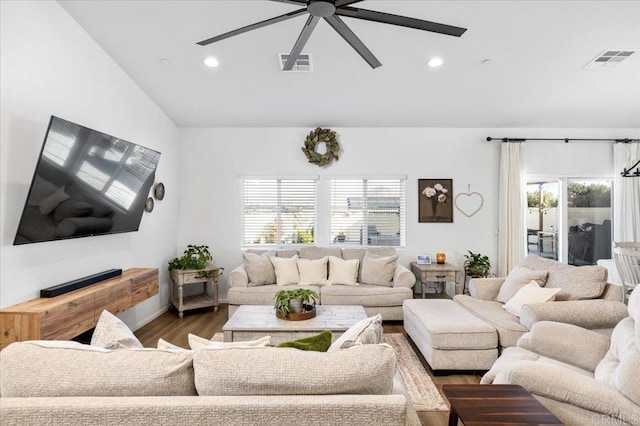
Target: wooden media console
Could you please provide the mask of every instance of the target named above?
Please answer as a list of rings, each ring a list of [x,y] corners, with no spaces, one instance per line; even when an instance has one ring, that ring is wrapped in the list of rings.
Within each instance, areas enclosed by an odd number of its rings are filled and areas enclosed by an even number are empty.
[[[115,314],[128,309],[157,294],[159,290],[159,274],[157,268],[133,268],[124,271],[122,275],[99,283],[52,298],[37,298],[0,310],[0,350],[15,341],[38,340],[68,340],[94,327],[103,309]]]

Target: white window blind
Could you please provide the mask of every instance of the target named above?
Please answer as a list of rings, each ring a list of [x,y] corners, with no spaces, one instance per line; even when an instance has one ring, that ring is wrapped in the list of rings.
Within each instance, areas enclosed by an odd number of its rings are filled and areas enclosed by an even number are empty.
[[[276,246],[296,244],[312,244],[314,240],[314,233],[316,221],[316,179],[244,178],[242,182],[242,246]]]
[[[330,231],[330,241],[335,244],[366,246],[405,246],[405,185],[406,179],[331,179],[330,184],[331,216]]]

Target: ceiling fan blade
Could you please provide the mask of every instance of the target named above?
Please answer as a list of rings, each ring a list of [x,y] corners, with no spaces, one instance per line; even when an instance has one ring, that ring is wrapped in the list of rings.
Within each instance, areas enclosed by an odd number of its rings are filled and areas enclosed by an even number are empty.
[[[338,7],[348,6],[348,5],[362,1],[363,0],[338,0],[336,2],[335,0],[335,5],[336,9]]]
[[[302,50],[316,26],[320,19],[320,17],[313,16],[309,16],[307,21],[295,44],[294,45],[286,63],[283,69],[284,71],[288,71],[292,70],[294,64]]]
[[[350,7],[341,7],[336,9],[335,15],[343,16],[370,21],[400,26],[438,33],[453,36],[460,37],[468,29],[414,18],[373,11],[369,10]]]
[[[219,35],[199,42],[196,44],[203,46],[237,35],[260,28],[287,20],[304,14],[307,12],[306,9],[299,9],[288,13],[256,23]]]
[[[324,18],[333,28],[337,32],[341,35],[344,40],[353,47],[360,56],[374,69],[382,65],[378,59],[373,54],[364,44],[338,16],[333,15]]]

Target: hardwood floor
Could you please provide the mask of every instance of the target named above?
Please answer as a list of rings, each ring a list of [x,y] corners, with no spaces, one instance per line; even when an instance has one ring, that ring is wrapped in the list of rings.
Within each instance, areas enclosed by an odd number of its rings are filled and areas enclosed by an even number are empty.
[[[135,332],[138,338],[145,347],[155,347],[159,338],[182,347],[188,347],[187,334],[191,333],[202,337],[211,338],[214,334],[222,331],[222,327],[227,322],[228,308],[226,304],[221,304],[218,313],[214,313],[212,309],[186,311],[183,319],[179,319],[174,311],[167,312]],[[476,373],[435,376],[420,353],[416,351],[418,356],[435,383],[439,387],[444,384],[472,384],[479,383],[481,375]],[[446,426],[448,421],[448,412],[418,412],[420,418],[423,425]],[[385,333],[404,333],[404,329],[401,321],[397,322],[391,322],[383,324]]]

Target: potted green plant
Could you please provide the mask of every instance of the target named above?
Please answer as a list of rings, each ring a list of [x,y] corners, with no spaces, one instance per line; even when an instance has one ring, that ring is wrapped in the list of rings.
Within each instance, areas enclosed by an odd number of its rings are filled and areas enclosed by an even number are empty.
[[[182,270],[202,270],[206,268],[208,262],[212,260],[212,256],[207,245],[188,245],[186,249],[181,257],[177,257],[168,262],[168,269],[171,270],[177,269]],[[201,271],[202,277],[206,276],[206,271]],[[219,274],[223,268],[219,268]]]
[[[299,313],[307,311],[310,311],[315,308],[315,305],[319,297],[317,293],[311,290],[301,288],[291,290],[282,290],[276,293],[274,306],[275,310],[283,316],[286,316],[291,313]]]
[[[474,253],[468,250],[468,254],[464,255],[466,259],[464,263],[465,274],[471,278],[484,278],[490,276],[491,264],[489,258],[485,255],[478,253]]]

